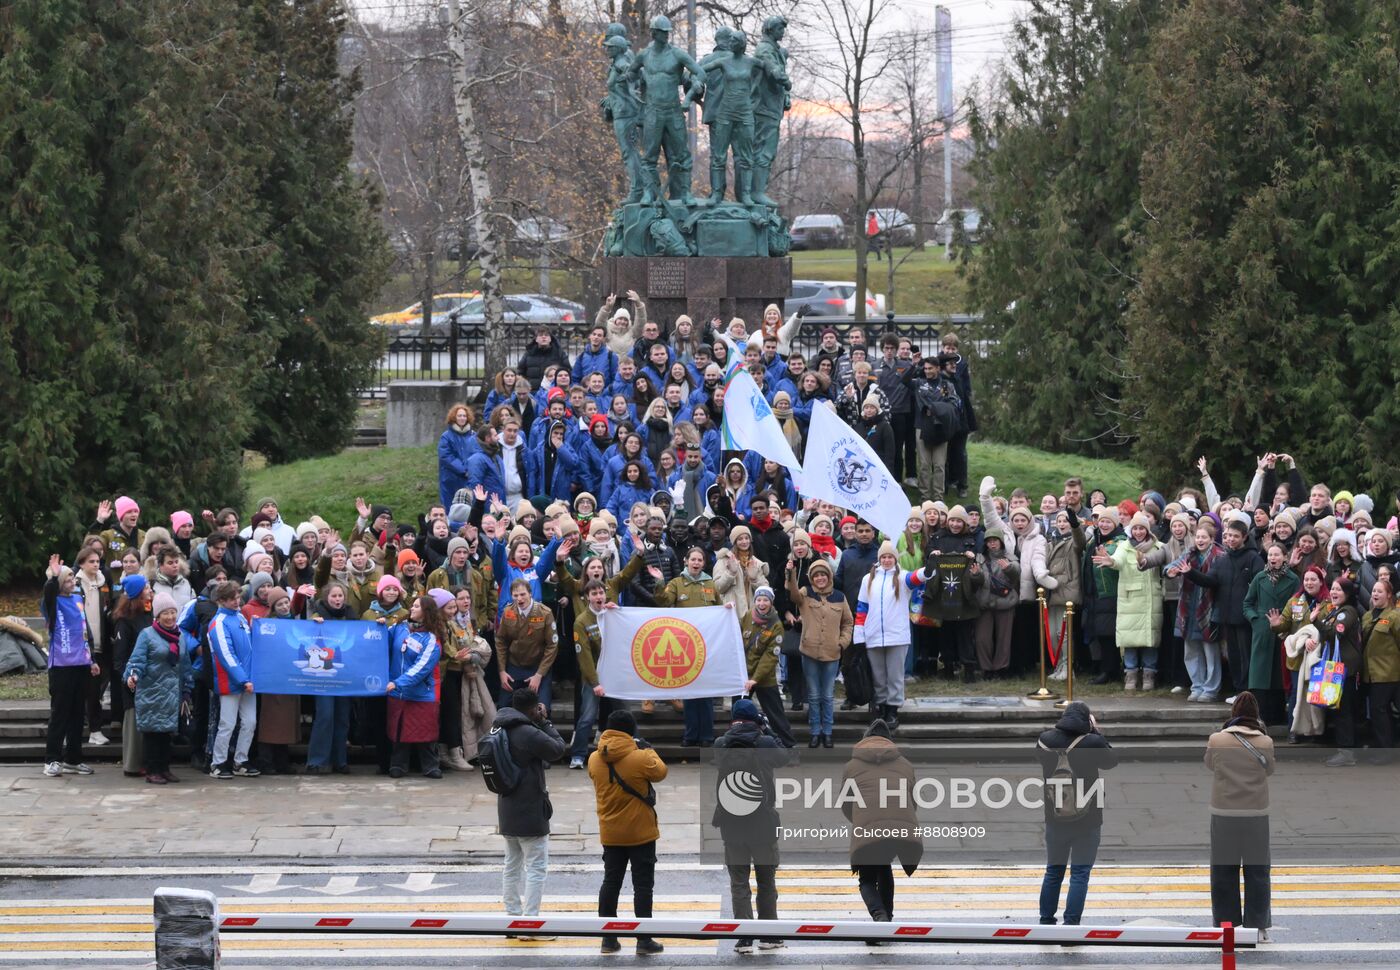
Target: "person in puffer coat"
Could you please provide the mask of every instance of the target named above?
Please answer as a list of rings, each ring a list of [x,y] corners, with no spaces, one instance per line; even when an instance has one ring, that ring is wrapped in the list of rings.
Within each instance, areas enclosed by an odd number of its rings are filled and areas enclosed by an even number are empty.
[[[146,780],[149,784],[166,784],[177,780],[170,770],[170,752],[182,708],[187,710],[193,689],[193,675],[189,653],[178,626],[178,608],[170,593],[162,592],[155,596],[153,603],[154,623],[140,634],[125,669],[126,686],[135,693],[135,725],[142,733]]]
[[[1139,512],[1130,519],[1128,542],[1119,542],[1116,547],[1101,546],[1094,556],[1095,564],[1118,570],[1115,640],[1123,659],[1126,692],[1138,689],[1139,669],[1141,673],[1141,690],[1155,690],[1163,603],[1162,573],[1157,569],[1141,570],[1137,568],[1138,559],[1155,551],[1161,544],[1153,535],[1148,517]]]
[[[842,800],[842,811],[851,824],[850,853],[851,869],[858,877],[861,896],[874,922],[890,922],[894,915],[893,862],[898,859],[907,875],[913,875],[921,861],[923,850],[916,805],[912,794],[915,778],[914,768],[892,741],[889,726],[878,718],[872,723],[863,740],[856,744],[844,769],[841,790],[845,792],[847,784],[854,784],[861,798]],[[902,791],[912,793],[904,800],[880,793]]]
[[[1010,663],[1011,635],[1014,613],[1019,600],[1020,567],[1008,551],[1005,533],[1001,528],[989,528],[984,535],[984,551],[979,555],[978,564],[983,580],[976,593],[980,613],[975,623],[977,664],[984,673],[995,676],[1005,671]]]

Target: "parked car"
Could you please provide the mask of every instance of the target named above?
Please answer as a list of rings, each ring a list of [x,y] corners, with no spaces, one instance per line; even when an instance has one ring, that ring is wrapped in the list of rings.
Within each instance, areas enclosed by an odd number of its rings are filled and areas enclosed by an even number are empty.
[[[449,313],[460,308],[469,302],[480,297],[479,291],[436,294],[433,298],[432,314],[435,324],[440,315],[444,317]],[[423,308],[421,300],[399,311],[384,313],[370,318],[373,323],[386,326],[401,327],[421,322]]]
[[[585,319],[585,308],[580,304],[541,294],[519,294],[504,296],[505,319],[508,324],[524,326],[535,324],[574,324]],[[458,324],[481,324],[485,322],[485,300],[479,296],[456,308]],[[451,315],[445,314],[440,317],[435,315],[433,321],[433,332],[446,333]]]
[[[894,208],[875,208],[868,211],[875,215],[877,227],[884,237],[881,241],[898,245],[911,245],[915,235],[915,225],[910,216],[901,210]]]
[[[805,304],[809,306],[808,317],[845,317],[854,315],[856,286],[854,282],[839,282],[804,280],[794,280],[790,296],[785,300],[784,313],[789,316]],[[866,306],[867,317],[884,312],[885,298],[883,294],[872,294],[867,291]]]
[[[790,227],[791,245],[792,250],[828,248],[842,248],[848,245],[848,233],[844,222],[840,216],[835,214],[811,214],[794,217]]]
[[[934,226],[933,241],[940,245],[945,245],[949,242],[958,218],[962,219],[963,233],[968,242],[977,242],[980,237],[980,211],[973,209],[945,210]]]
[[[515,240],[517,249],[528,252],[537,252],[551,246],[557,247],[563,245],[569,234],[568,226],[551,219],[531,217],[519,220]]]

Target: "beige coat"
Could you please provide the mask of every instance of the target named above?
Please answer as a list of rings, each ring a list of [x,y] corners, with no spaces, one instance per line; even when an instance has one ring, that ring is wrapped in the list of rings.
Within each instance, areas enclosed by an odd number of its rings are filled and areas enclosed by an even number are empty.
[[[1225,816],[1262,816],[1268,814],[1269,806],[1268,776],[1272,775],[1275,765],[1273,741],[1267,734],[1236,724],[1213,734],[1209,737],[1204,763],[1214,774],[1210,806],[1211,814]],[[1264,758],[1264,763],[1240,742],[1242,737]]]
[[[1310,623],[1302,626],[1295,632],[1284,639],[1288,667],[1295,672],[1296,690],[1293,721],[1289,732],[1304,736],[1321,736],[1324,732],[1326,711],[1306,702],[1308,673],[1321,658],[1323,648],[1321,636],[1316,626]],[[1305,646],[1308,640],[1315,641],[1311,649]]]
[[[769,565],[752,554],[746,567],[741,567],[737,556],[731,549],[722,549],[717,552],[713,575],[714,583],[722,604],[731,604],[741,616],[752,611],[754,603],[754,590],[767,582]]]
[[[463,748],[469,757],[475,755],[479,742],[490,730],[496,715],[496,709],[491,690],[485,681],[483,671],[491,657],[491,646],[479,636],[467,637],[465,649],[459,652],[459,658],[464,660],[461,687],[462,694],[461,713]]]
[[[819,661],[826,662],[839,660],[843,650],[852,642],[853,620],[849,606],[843,594],[836,590],[824,597],[798,587],[793,571],[787,572],[787,592],[801,619],[800,653]]]

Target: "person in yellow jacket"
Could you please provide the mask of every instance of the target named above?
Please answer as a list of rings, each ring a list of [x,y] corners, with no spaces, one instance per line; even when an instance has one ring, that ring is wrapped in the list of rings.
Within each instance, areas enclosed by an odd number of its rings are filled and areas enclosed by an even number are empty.
[[[600,841],[603,851],[604,878],[599,893],[598,916],[616,918],[621,886],[630,864],[634,914],[640,918],[651,918],[659,826],[655,807],[656,797],[653,784],[667,778],[667,766],[648,743],[636,737],[636,720],[628,710],[619,710],[610,714],[606,728],[588,762],[588,772],[595,789]],[[663,945],[649,937],[637,937],[637,954],[648,955],[662,953]],[[600,951],[605,954],[619,953],[620,943],[617,937],[603,937]]]
[[[1377,764],[1389,764],[1393,758],[1394,732],[1390,716],[1390,704],[1400,696],[1400,611],[1395,602],[1395,592],[1388,580],[1381,578],[1372,586],[1371,608],[1362,618],[1364,676],[1367,686],[1373,738],[1371,761]]]
[[[745,650],[747,676],[745,689],[758,703],[774,736],[786,747],[790,748],[796,745],[783,707],[782,696],[777,683],[777,668],[784,628],[781,618],[775,606],[775,593],[771,586],[763,585],[754,590],[754,606],[751,612],[741,618],[741,632]]]

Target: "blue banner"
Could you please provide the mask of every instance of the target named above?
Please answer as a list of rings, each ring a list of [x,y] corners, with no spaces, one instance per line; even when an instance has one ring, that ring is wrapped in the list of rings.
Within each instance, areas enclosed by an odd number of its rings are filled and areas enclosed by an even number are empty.
[[[383,626],[369,621],[328,621],[321,623],[299,620],[262,618],[251,622],[252,676],[258,694],[357,696],[382,696],[389,679],[389,631]]]

